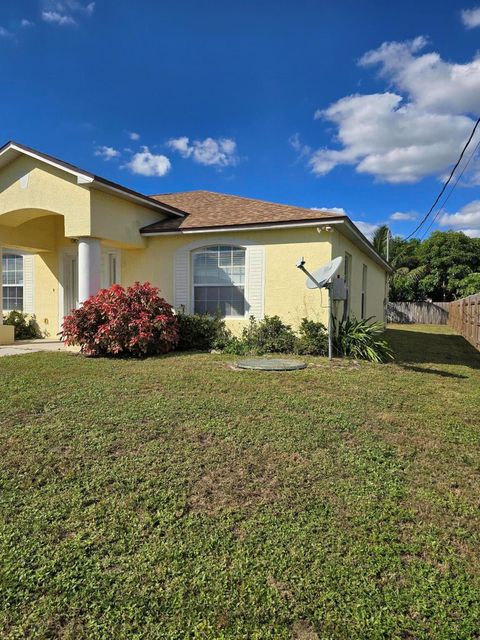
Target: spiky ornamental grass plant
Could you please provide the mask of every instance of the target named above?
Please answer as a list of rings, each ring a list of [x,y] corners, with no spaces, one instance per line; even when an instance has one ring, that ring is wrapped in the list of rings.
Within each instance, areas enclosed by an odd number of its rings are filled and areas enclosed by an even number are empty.
[[[372,316],[366,319],[360,320],[353,318],[348,318],[334,323],[334,349],[338,355],[351,357],[357,359],[363,359],[372,362],[379,363],[386,362],[393,359],[393,352],[387,342],[381,337],[384,331],[384,325],[379,322],[371,322]]]

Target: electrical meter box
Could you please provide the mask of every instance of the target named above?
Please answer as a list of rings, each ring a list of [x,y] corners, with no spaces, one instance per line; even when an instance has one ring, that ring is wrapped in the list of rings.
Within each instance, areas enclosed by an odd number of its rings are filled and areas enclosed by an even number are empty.
[[[331,288],[333,300],[346,300],[348,292],[346,283],[344,279],[339,276],[332,280],[332,284]]]

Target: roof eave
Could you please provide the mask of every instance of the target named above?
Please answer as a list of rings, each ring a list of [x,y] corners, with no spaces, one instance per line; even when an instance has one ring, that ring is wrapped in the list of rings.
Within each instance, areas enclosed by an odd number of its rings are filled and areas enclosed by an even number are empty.
[[[389,263],[378,253],[373,245],[367,238],[358,228],[347,215],[344,219],[345,226],[358,242],[360,242],[370,256],[373,259],[382,266],[390,273],[392,273],[393,269]],[[348,238],[348,233],[346,234]]]
[[[171,216],[181,218],[185,218],[185,212],[169,205],[167,205],[151,198],[110,181],[95,175],[92,183],[92,187],[101,190],[112,192],[126,199],[134,201],[155,210],[161,211]]]
[[[390,273],[393,271],[392,267],[378,254],[372,244],[347,216],[334,216],[315,219],[292,221],[260,223],[249,223],[240,225],[208,226],[184,228],[168,230],[148,230],[155,225],[149,225],[140,229],[140,233],[145,237],[176,235],[187,235],[201,233],[212,233],[233,232],[249,230],[265,230],[275,228],[285,228],[314,227],[335,225],[339,225],[339,230],[356,243],[361,245],[368,255]]]
[[[185,234],[209,232],[208,233],[241,230],[258,230],[282,227],[283,228],[289,228],[309,226],[317,226],[320,224],[327,224],[331,221],[337,220],[337,218],[330,218],[325,217],[313,219],[301,219],[285,221],[274,221],[213,226],[209,225],[185,227],[176,229],[155,230],[156,223],[148,225],[140,229],[140,233],[145,236],[150,236],[176,234]]]

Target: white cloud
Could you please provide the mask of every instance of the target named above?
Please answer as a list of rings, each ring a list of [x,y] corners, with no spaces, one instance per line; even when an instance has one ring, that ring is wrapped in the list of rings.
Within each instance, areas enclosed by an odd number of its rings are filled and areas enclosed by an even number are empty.
[[[461,19],[464,25],[468,29],[476,28],[480,26],[480,7],[474,7],[476,8],[462,10],[461,15]]]
[[[480,238],[480,228],[472,229],[466,228],[468,229],[462,229],[461,231],[466,235],[472,238]]]
[[[163,155],[158,155],[151,153],[147,146],[143,146],[142,151],[134,154],[129,162],[123,166],[127,168],[134,174],[146,176],[156,176],[161,177],[167,174],[171,167],[170,159]]]
[[[170,139],[167,143],[170,148],[180,153],[184,157],[188,157],[192,154],[192,149],[189,145],[189,138],[185,136],[182,136],[178,138],[174,138]]]
[[[75,25],[76,23],[73,17],[68,15],[62,14],[56,11],[42,11],[42,20],[48,23],[52,24],[56,24],[60,26]]]
[[[301,141],[299,133],[298,132],[290,137],[288,141],[290,145],[297,153],[299,159],[310,155],[311,151],[310,146],[303,144]]]
[[[353,220],[354,223],[367,238],[371,241],[375,232],[379,228],[379,224],[370,223],[363,221],[357,220]]]
[[[454,214],[443,213],[438,220],[440,226],[451,228],[459,231],[463,231],[466,235],[473,237],[480,237],[480,200],[476,200],[467,204]]]
[[[139,134],[135,132],[128,132],[128,137],[133,141],[138,141],[140,138],[140,134]]]
[[[475,113],[480,110],[480,59],[477,54],[471,61],[464,64],[457,64],[443,61],[437,52],[415,55],[428,44],[426,38],[420,37],[412,41],[383,43],[378,49],[368,52],[361,58],[360,65],[365,66],[380,65],[380,74],[401,91],[407,93],[411,100],[418,108],[430,110],[436,113],[458,114]]]
[[[94,154],[96,156],[98,156],[107,161],[120,156],[120,152],[114,148],[109,146],[102,145],[96,147]]]
[[[48,23],[60,26],[71,26],[77,24],[77,17],[84,15],[91,16],[95,8],[95,2],[83,3],[76,0],[44,0],[44,8],[41,13],[42,20]]]
[[[394,212],[394,213],[390,215],[390,219],[396,221],[412,221],[417,219],[417,215],[415,213],[411,212]]]
[[[343,145],[342,150],[321,149],[313,153],[310,159],[310,166],[315,174],[324,175],[340,164],[354,164],[358,173],[367,173],[391,183],[412,183],[427,175],[439,172],[451,163],[473,126],[472,120],[467,117],[432,113],[419,109],[412,103],[402,104],[402,97],[392,93],[350,96],[340,100],[322,113],[324,117],[338,126],[338,139]]]
[[[21,20],[20,25],[23,28],[28,28],[34,26],[34,22],[33,22],[25,18]]]
[[[11,38],[13,37],[13,33],[1,26],[0,27],[0,38]]]
[[[195,140],[191,142],[187,136],[180,136],[182,137],[170,139],[167,144],[170,148],[179,153],[183,158],[191,158],[196,162],[203,165],[220,167],[235,166],[238,162],[236,143],[233,139],[227,138],[220,138],[216,139],[208,137],[203,140]]]
[[[321,148],[308,154],[308,164],[315,175],[325,175],[338,165],[353,165],[357,172],[372,175],[378,180],[394,183],[413,183],[428,175],[441,175],[456,159],[474,124],[471,114],[480,112],[480,56],[464,64],[455,64],[443,61],[438,53],[420,53],[427,43],[425,38],[419,37],[411,41],[383,43],[378,49],[367,52],[358,63],[364,67],[380,64],[380,74],[392,88],[382,93],[345,96],[325,109],[316,111],[315,117],[335,124],[338,148]],[[291,144],[302,154],[304,146],[295,137]]]

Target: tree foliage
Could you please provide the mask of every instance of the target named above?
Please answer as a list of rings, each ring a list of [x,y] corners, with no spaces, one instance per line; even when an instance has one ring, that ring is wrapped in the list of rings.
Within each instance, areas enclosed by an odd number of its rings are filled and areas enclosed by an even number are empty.
[[[448,232],[436,231],[423,241],[416,239],[405,240],[397,236],[390,240],[390,263],[395,271],[390,280],[390,301],[412,301],[421,300],[450,301],[480,291],[479,279],[474,276],[480,271],[480,239],[467,237],[463,232],[447,231]]]
[[[377,251],[383,258],[387,257],[388,250],[387,248],[390,231],[388,225],[384,224],[385,225],[381,225],[376,229],[372,239],[372,243]]]
[[[466,297],[480,292],[480,271],[475,273],[471,273],[460,281],[458,288],[459,297]]]

